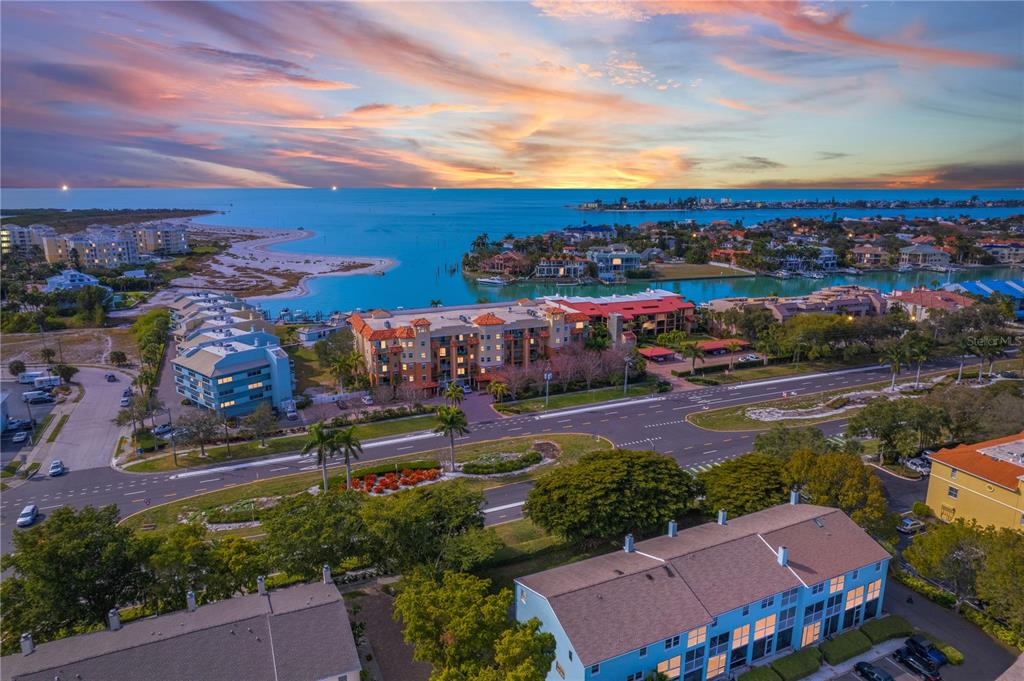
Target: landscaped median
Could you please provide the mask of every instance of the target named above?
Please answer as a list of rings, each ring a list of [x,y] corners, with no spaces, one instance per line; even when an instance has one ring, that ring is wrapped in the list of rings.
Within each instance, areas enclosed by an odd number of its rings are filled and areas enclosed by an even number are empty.
[[[544,397],[527,399],[515,402],[498,403],[493,406],[500,413],[516,415],[581,406],[631,397],[637,397],[651,394],[657,390],[657,382],[645,382],[631,385],[625,393],[622,386],[612,386],[591,390],[551,395],[546,406]]]
[[[145,509],[124,519],[122,523],[137,530],[144,529],[157,532],[167,531],[183,519],[191,517],[204,519],[210,511],[220,513],[247,501],[297,494],[318,485],[321,479],[321,471],[315,470],[256,481],[190,497]],[[559,447],[558,462],[571,462],[588,453],[613,448],[612,444],[605,439],[581,434],[544,434],[544,437],[532,435],[456,446],[456,460],[462,462],[468,462],[499,453],[524,455],[541,442],[552,442]],[[399,472],[413,462],[435,462],[448,460],[448,449],[439,449],[433,451],[381,459],[365,466],[356,466],[352,472],[355,479],[371,473],[379,475],[388,470]],[[474,488],[481,490],[540,475],[554,466],[544,466],[523,472],[510,478],[461,478]],[[328,478],[328,486],[344,486],[344,472],[339,471]],[[249,530],[248,534],[253,535],[261,533],[258,528]]]
[[[268,456],[299,452],[309,440],[308,433],[266,439],[266,447],[261,447],[258,440],[235,443],[229,446],[207,446],[206,457],[202,457],[198,449],[179,451],[177,468],[227,463]],[[432,430],[437,424],[437,418],[432,414],[357,424],[355,434],[362,441],[422,431]],[[163,454],[131,463],[124,467],[125,472],[146,473],[176,470],[173,454],[165,449]]]

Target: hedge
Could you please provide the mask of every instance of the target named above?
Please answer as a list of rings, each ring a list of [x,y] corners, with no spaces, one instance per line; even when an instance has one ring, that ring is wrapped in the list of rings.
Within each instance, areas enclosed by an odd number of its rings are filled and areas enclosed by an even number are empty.
[[[543,457],[540,452],[531,450],[523,455],[513,458],[496,461],[488,463],[470,462],[463,465],[461,472],[476,475],[485,475],[510,472],[520,470],[539,463]]]
[[[796,681],[810,675],[819,669],[821,665],[821,653],[816,647],[808,647],[776,660],[771,663],[771,668],[780,676],[783,681]]]
[[[897,615],[891,615],[881,619],[869,620],[859,628],[874,645],[891,639],[910,636],[913,632],[913,626],[904,618]]]
[[[956,648],[944,642],[928,632],[924,631],[919,632],[933,642],[936,648],[945,655],[949,663],[953,665],[962,665],[964,661],[964,655]]]
[[[952,594],[941,589],[927,582],[904,571],[896,570],[893,575],[897,580],[945,608],[950,609],[954,607],[956,603],[956,597]]]
[[[738,677],[738,681],[782,681],[782,677],[768,665],[763,667],[755,667],[745,672]]]
[[[831,665],[835,665],[869,651],[872,646],[871,640],[864,634],[857,630],[852,630],[822,643],[819,647],[826,661]]]
[[[412,461],[379,464],[374,466],[361,467],[352,471],[352,478],[362,477],[372,474],[379,475],[406,470],[422,470],[437,469],[441,467],[437,460],[418,460]]]
[[[1019,650],[1024,651],[1024,637],[1007,627],[997,622],[983,613],[970,607],[965,607],[961,613],[965,618],[983,629],[986,633],[1004,643]]]
[[[920,518],[929,518],[935,516],[932,510],[925,502],[915,501],[912,507],[912,511],[914,515]]]

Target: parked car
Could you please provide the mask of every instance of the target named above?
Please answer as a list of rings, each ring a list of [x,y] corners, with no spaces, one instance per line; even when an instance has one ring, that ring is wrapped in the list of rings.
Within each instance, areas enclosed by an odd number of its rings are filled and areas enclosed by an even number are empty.
[[[998,374],[1001,378],[1012,379],[1016,379],[1020,377],[1018,373],[1014,371],[1003,371]]]
[[[133,391],[131,387],[128,387],[123,391],[122,396],[128,398],[132,397],[133,395]]]
[[[12,443],[19,444],[25,442],[29,436],[29,432],[24,430],[15,434],[12,439]]]
[[[105,380],[108,382],[117,382],[117,376],[113,373],[106,373],[105,376]]]
[[[948,663],[948,659],[944,653],[937,648],[931,640],[924,636],[920,635],[913,635],[905,640],[905,645],[915,652],[918,655],[925,658],[937,668],[942,666]]]
[[[32,423],[27,419],[19,419],[9,419],[7,426],[7,430],[17,431],[18,430],[29,429],[32,427]]]
[[[904,465],[911,470],[916,472],[924,476],[930,475],[931,466],[930,463],[922,458],[916,458],[906,461]]]
[[[49,469],[48,475],[51,477],[57,477],[61,475],[67,471],[65,467],[60,459],[56,459],[51,462]]]
[[[30,504],[25,506],[18,517],[16,523],[18,527],[27,527],[33,524],[38,516],[38,507],[34,504]]]
[[[361,402],[365,405],[370,406],[374,404],[374,401],[372,397],[368,395],[361,397]]]
[[[286,414],[286,418],[291,421],[298,420],[299,416],[298,412],[294,410],[289,410]]]
[[[867,662],[857,662],[854,669],[859,676],[867,681],[893,681],[893,677],[885,671]]]
[[[907,517],[901,519],[897,529],[898,532],[909,535],[913,535],[925,529],[925,523],[915,518]]]
[[[893,654],[894,659],[912,672],[926,681],[942,681],[941,676],[930,661],[918,655],[910,648],[906,646],[896,650]]]
[[[43,393],[43,394],[34,396],[30,399],[26,400],[28,404],[36,404],[51,403],[55,402],[55,398],[48,394]]]
[[[173,427],[168,424],[162,424],[152,429],[152,434],[158,436],[162,436],[173,431]]]
[[[461,385],[463,393],[467,395],[472,393],[473,392],[469,385]]]
[[[123,396],[120,401],[120,407],[125,408],[123,407],[128,407],[130,403],[130,398],[126,396]]]
[[[762,359],[757,355],[753,354],[749,354],[743,356],[738,359],[739,362],[748,362],[759,361]]]

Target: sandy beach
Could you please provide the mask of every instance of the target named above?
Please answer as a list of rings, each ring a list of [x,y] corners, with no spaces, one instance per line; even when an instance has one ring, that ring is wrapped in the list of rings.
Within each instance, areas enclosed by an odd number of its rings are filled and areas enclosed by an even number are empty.
[[[315,238],[317,234],[309,230],[291,229],[257,229],[232,226],[204,225],[185,220],[190,234],[201,240],[206,239],[232,242],[229,250],[211,257],[203,272],[172,280],[174,287],[214,289],[238,292],[243,295],[265,298],[289,298],[300,297],[308,294],[307,280],[320,276],[344,276],[381,274],[399,263],[391,258],[294,253],[272,250],[273,246],[288,242]]]

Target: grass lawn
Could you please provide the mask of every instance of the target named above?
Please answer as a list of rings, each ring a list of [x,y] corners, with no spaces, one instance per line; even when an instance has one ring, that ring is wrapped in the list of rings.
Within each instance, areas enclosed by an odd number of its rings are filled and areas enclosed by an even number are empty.
[[[653,280],[674,280],[719,277],[751,276],[729,268],[706,264],[672,263],[657,263],[653,265],[656,275]]]
[[[71,415],[67,414],[62,415],[53,429],[47,437],[47,442],[50,443],[54,442]]]
[[[492,580],[492,587],[496,589],[511,586],[516,577],[584,559],[598,553],[604,553],[607,549],[601,548],[592,553],[582,551],[565,542],[559,537],[550,535],[527,518],[493,526],[504,543],[492,560],[490,564],[476,571],[481,576]]]
[[[287,348],[289,357],[294,361],[293,371],[296,381],[296,387],[294,391],[297,395],[303,393],[308,387],[327,387],[334,388],[337,384],[335,380],[326,369],[321,366],[315,352],[311,348],[307,348],[296,345]]]
[[[172,528],[179,515],[212,509],[254,498],[294,494],[321,483],[321,471],[314,470],[234,486],[152,507],[125,518],[122,523],[137,530],[146,525],[155,525],[153,532],[164,532]],[[561,461],[573,461],[585,453],[611,448],[610,442],[587,435],[575,434],[545,434],[503,439],[457,446],[456,457],[458,461],[470,461],[488,453],[503,452],[525,452],[537,441],[549,441],[557,443],[562,449]],[[448,455],[447,448],[405,455],[354,465],[353,475],[359,477],[361,470],[377,467],[382,463],[393,463],[400,467],[403,462],[422,460],[444,460]],[[472,486],[481,489],[507,484],[516,480],[504,477],[500,478],[484,478],[473,482]],[[344,485],[344,470],[340,468],[329,469],[328,485]],[[554,466],[548,465],[525,474],[521,478],[544,474]],[[248,528],[252,534],[259,534],[259,528]]]
[[[201,457],[198,449],[178,454],[178,468],[214,464],[288,453],[297,453],[309,439],[309,435],[303,434],[268,439],[265,447],[261,447],[258,440],[233,444],[229,447],[223,446],[210,446],[206,447],[207,457]],[[356,434],[362,440],[366,440],[430,429],[436,426],[436,417],[430,414],[420,416],[387,420],[356,425]],[[129,465],[124,468],[127,472],[142,473],[156,472],[176,469],[172,454],[164,454],[157,457],[148,458]]]
[[[622,386],[613,386],[587,391],[583,391],[554,395],[550,396],[549,405],[545,409],[543,397],[495,405],[497,410],[507,414],[524,414],[584,405],[631,397],[643,396],[652,393],[655,388],[654,382],[648,382],[629,385],[628,395],[623,395]]]
[[[769,379],[804,374],[818,373],[872,364],[872,358],[862,358],[848,363],[839,361],[821,362],[802,361],[798,364],[787,363],[764,366],[760,363],[742,368],[737,368],[727,375],[723,372],[710,373],[706,377],[717,381],[721,384],[728,384]]]

